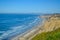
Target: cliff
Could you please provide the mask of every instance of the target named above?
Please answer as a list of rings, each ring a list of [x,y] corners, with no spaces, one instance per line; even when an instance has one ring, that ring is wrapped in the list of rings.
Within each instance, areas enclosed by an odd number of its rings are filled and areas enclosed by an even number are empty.
[[[44,31],[52,31],[60,27],[60,19],[59,15],[54,15],[48,18],[43,26]]]
[[[34,38],[33,36],[32,40],[59,40],[60,38],[60,15],[56,14],[53,15],[52,14],[49,18],[48,15],[44,24],[41,29],[42,29],[39,34],[37,34]]]

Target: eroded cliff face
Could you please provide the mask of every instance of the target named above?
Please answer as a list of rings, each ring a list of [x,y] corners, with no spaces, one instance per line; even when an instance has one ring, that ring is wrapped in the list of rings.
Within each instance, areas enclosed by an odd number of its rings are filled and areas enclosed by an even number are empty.
[[[31,39],[34,40],[60,40],[60,15],[56,15],[58,14],[54,15],[49,16],[51,17],[46,16],[45,19],[46,17],[46,21],[45,21],[43,26],[41,27],[42,31],[41,29],[38,34]]]
[[[45,31],[46,32],[56,30],[54,29],[60,28],[60,15],[52,15],[54,16],[50,16],[45,22],[42,28],[44,32]]]

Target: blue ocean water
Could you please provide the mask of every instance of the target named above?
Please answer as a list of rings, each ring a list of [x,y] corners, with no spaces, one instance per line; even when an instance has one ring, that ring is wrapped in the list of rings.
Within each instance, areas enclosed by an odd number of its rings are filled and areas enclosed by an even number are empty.
[[[42,22],[42,19],[37,16],[41,16],[40,15],[28,14],[0,14],[0,39],[8,40],[8,38],[12,37],[18,34],[21,34],[25,32],[35,26],[39,24],[39,22]]]

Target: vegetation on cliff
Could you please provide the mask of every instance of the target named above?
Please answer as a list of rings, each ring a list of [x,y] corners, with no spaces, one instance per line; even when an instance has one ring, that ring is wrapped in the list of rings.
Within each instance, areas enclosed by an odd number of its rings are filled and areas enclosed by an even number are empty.
[[[44,32],[35,36],[32,40],[60,40],[60,28],[59,28],[55,30],[50,32]]]

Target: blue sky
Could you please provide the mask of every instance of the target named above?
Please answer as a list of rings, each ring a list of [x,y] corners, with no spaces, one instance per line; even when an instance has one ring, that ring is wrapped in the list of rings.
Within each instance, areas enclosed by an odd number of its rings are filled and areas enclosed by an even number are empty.
[[[60,13],[60,0],[0,0],[0,13]]]

